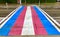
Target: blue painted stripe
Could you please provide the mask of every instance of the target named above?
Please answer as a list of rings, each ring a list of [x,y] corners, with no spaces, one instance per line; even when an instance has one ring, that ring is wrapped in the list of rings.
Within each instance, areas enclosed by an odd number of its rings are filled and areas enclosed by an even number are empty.
[[[40,19],[42,23],[48,34],[49,35],[60,35],[60,31],[59,33],[55,28],[50,22],[42,13],[35,5],[34,8],[36,12],[38,15],[38,16]]]
[[[0,36],[8,36],[8,34],[11,28],[13,27],[14,23],[18,17],[20,13],[21,13],[24,8],[24,6],[22,6],[22,7],[18,9],[14,15],[10,18],[0,30]]]

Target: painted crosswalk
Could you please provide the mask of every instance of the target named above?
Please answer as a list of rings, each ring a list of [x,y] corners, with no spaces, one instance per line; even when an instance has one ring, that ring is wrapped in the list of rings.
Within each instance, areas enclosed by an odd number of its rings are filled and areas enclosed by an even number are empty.
[[[34,26],[34,30],[36,35],[47,35],[47,33],[44,27],[45,26],[43,26],[41,21],[36,13],[36,11],[32,8],[34,7],[31,7],[32,13],[33,22]]]
[[[18,17],[15,23],[14,24],[14,25],[11,30],[10,29],[9,35],[20,35],[22,31],[24,20],[27,7],[24,7],[23,11],[22,12]]]
[[[22,35],[34,35],[34,32],[32,19],[31,9],[29,5],[27,8],[27,9],[25,18],[23,27],[22,31]]]
[[[60,35],[60,33],[52,24],[49,20],[51,19],[47,20],[49,19],[44,15],[46,14],[43,14],[43,13],[38,7],[34,6],[20,6],[7,20],[1,24],[0,29],[0,36],[12,36],[10,35],[14,36],[15,34],[15,36],[22,35]]]
[[[37,14],[38,14],[39,19],[41,19],[41,21],[44,26],[46,30],[49,35],[55,35],[53,34],[58,35],[60,34],[60,32],[58,32],[54,26],[52,24],[43,14],[37,7],[34,7],[34,9],[35,9]]]

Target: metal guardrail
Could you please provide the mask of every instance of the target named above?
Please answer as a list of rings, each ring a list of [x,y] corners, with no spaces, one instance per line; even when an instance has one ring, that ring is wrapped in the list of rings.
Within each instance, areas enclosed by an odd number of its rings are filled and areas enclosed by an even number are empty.
[[[49,15],[44,11],[37,6],[40,11],[43,12],[43,13],[47,19],[51,22],[54,27],[60,32],[60,24]]]
[[[42,12],[43,12],[43,13],[47,19],[51,22],[54,27],[60,32],[60,24],[49,15],[44,11],[37,6],[38,9]],[[0,22],[0,29],[2,27],[1,23],[2,24],[14,13],[19,7],[18,8],[14,10],[7,16]]]
[[[3,21],[4,21],[8,18],[11,17],[9,16],[13,14],[15,10],[13,11],[1,21],[0,24],[1,25]]]
[[[42,10],[44,13],[45,15],[46,13],[46,15],[50,20],[51,18],[51,22],[52,20],[60,29],[60,24],[49,15],[45,12]]]
[[[2,25],[12,14],[13,16],[13,13],[20,7],[17,8],[14,10],[7,16],[2,20],[0,22],[0,28],[4,25]]]

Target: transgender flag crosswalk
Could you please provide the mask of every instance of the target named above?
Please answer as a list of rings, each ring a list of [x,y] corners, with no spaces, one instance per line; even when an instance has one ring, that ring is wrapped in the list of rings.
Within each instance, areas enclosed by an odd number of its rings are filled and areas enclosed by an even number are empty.
[[[17,9],[16,9],[14,13],[7,19],[6,20],[6,21],[1,24],[0,27],[0,36],[13,36],[26,35],[60,35],[59,29],[58,29],[53,25],[54,23],[48,18],[47,17],[43,12],[44,11],[39,10],[41,9],[36,6],[21,6]]]

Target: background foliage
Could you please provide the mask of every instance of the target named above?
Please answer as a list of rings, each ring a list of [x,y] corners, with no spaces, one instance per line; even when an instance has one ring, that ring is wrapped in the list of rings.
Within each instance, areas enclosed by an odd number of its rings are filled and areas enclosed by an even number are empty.
[[[5,2],[10,3],[17,3],[17,0],[0,0],[0,3],[7,3]],[[41,3],[51,3],[56,2],[56,0],[40,0]],[[40,1],[38,0],[26,0],[27,4],[28,3],[38,3]],[[24,4],[25,0],[22,0],[22,4],[23,2]]]

